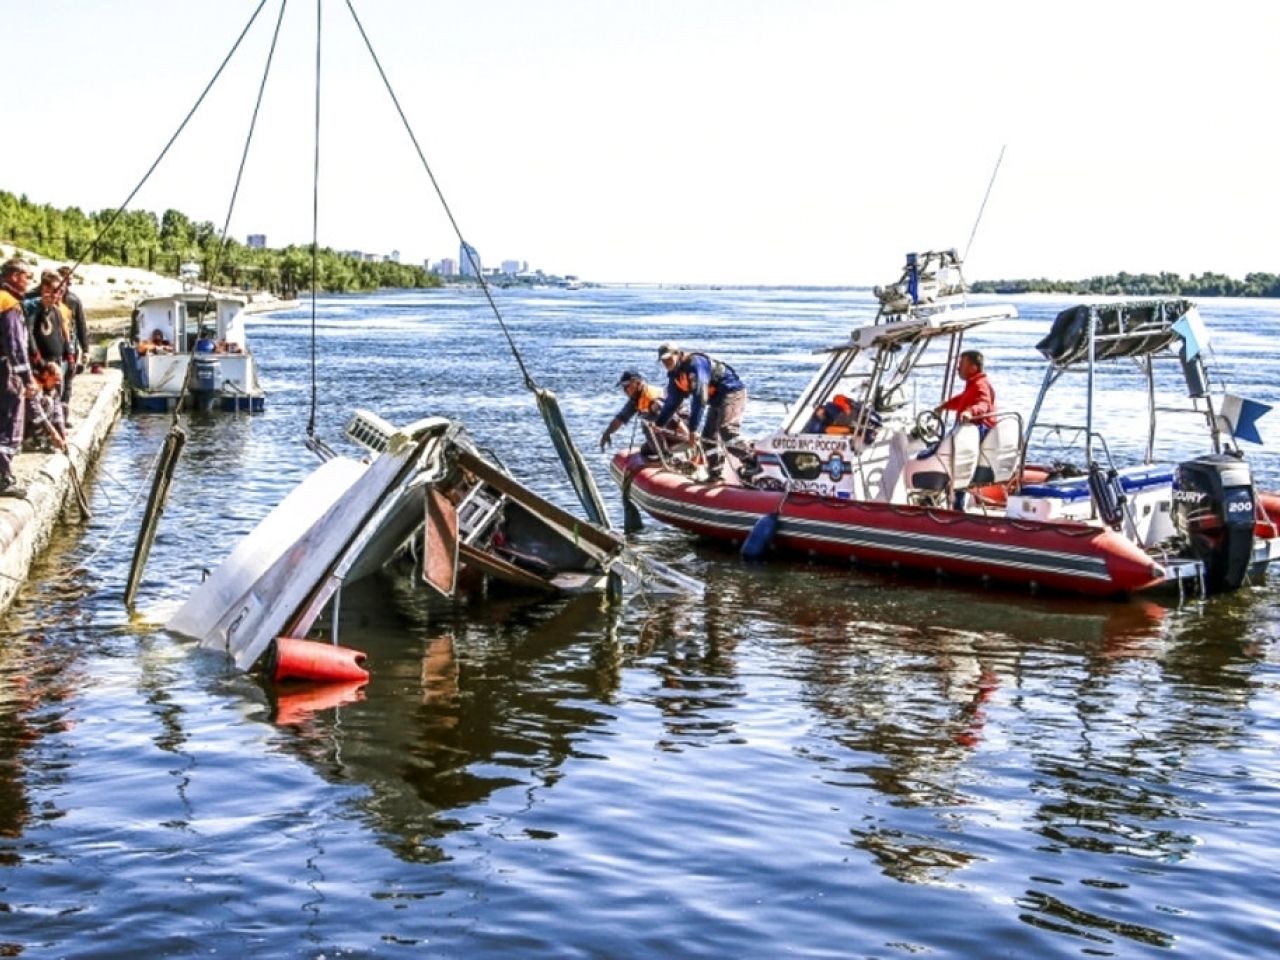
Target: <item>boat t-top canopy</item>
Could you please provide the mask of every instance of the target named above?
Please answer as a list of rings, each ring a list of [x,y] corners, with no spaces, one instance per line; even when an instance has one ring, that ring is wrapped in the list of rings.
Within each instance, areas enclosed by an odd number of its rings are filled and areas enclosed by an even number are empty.
[[[1198,323],[1198,311],[1190,301],[1183,299],[1153,299],[1079,305],[1058,313],[1048,335],[1037,344],[1037,348],[1054,366],[1065,367],[1092,359],[1096,361],[1123,358],[1142,358],[1162,352],[1172,344],[1181,344],[1185,338],[1187,325]]]
[[[863,326],[852,331],[848,342],[836,346],[831,349],[896,347],[938,337],[950,337],[979,325],[1012,318],[1017,315],[1016,307],[1006,304],[955,307],[923,315],[911,315],[907,318]]]

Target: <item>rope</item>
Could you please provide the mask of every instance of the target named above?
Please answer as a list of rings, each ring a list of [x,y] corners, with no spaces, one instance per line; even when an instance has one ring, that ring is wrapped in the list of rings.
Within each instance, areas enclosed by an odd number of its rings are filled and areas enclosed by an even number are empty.
[[[314,438],[317,407],[317,347],[316,343],[317,323],[318,247],[319,180],[320,160],[322,18],[322,0],[316,0],[316,13],[317,21],[316,36],[314,98],[315,102],[313,168],[313,221],[311,255],[310,328],[310,383],[311,391],[309,419],[306,430],[308,439]]]
[[[522,375],[525,387],[533,392],[537,392],[538,386],[527,368],[492,294],[491,288],[482,275],[471,245],[465,241],[461,229],[448,204],[441,188],[430,166],[358,16],[350,0],[345,1],[359,32],[426,173],[460,244],[462,254],[466,257],[479,283],[484,296],[503,333]]]

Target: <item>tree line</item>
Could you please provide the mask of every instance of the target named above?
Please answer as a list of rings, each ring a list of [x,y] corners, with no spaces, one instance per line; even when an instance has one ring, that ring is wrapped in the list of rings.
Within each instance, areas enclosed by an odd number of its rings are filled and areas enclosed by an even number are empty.
[[[59,208],[0,190],[0,237],[50,259],[91,262],[134,267],[177,277],[184,263],[194,262],[200,266],[202,281],[258,290],[267,290],[287,298],[311,286],[312,258],[310,245],[255,249],[228,238],[224,247],[217,228],[209,221],[194,221],[180,211],[167,209],[162,216],[143,210],[117,212],[109,209],[86,213],[77,207]],[[316,252],[317,287],[327,292],[353,292],[387,288],[418,288],[440,286],[440,278],[421,267],[385,260],[374,262],[325,247]]]
[[[1007,295],[1021,293],[1057,293],[1075,295],[1088,295],[1234,297],[1280,297],[1280,275],[1259,272],[1249,273],[1241,280],[1215,273],[1194,274],[1185,279],[1176,273],[1136,274],[1121,272],[1113,275],[1099,276],[1077,281],[1057,281],[1044,278],[1033,279],[978,281],[968,284],[972,292]]]

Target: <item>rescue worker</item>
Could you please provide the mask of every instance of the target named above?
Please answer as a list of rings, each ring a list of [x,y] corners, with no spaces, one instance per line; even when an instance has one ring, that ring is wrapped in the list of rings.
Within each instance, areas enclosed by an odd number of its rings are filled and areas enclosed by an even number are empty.
[[[83,371],[89,355],[89,341],[87,323],[82,301],[71,289],[73,273],[71,265],[64,265],[57,270],[62,279],[62,302],[69,310],[72,318],[71,347],[66,374],[62,386],[62,402],[67,426],[70,426],[69,410],[71,401],[72,383],[75,377]]]
[[[977,424],[981,438],[995,425],[997,409],[994,389],[984,369],[985,363],[983,354],[976,350],[967,350],[961,353],[957,361],[957,373],[964,382],[963,390],[934,409],[934,413],[940,416],[945,411],[955,412],[960,423],[971,422]]]
[[[803,429],[802,433],[850,434],[857,428],[861,427],[863,443],[872,443],[878,429],[882,424],[881,418],[874,411],[867,413],[862,403],[842,394],[838,394],[817,408]]]
[[[708,480],[714,482],[721,479],[723,468],[723,445],[737,440],[747,401],[747,390],[731,366],[700,352],[685,352],[667,342],[658,348],[659,360],[668,373],[668,383],[664,404],[655,421],[656,426],[663,427],[671,422],[684,399],[690,398],[688,429],[693,433],[700,432],[707,458]]]
[[[13,459],[21,448],[25,418],[25,401],[37,391],[30,364],[25,317],[21,302],[34,275],[32,267],[22,259],[14,257],[0,265],[0,497],[25,498],[26,490],[14,484]]]
[[[616,384],[627,396],[627,401],[610,422],[602,434],[599,442],[600,450],[604,451],[611,443],[611,436],[626,425],[638,414],[644,419],[650,421],[655,420],[662,406],[664,391],[661,387],[649,384],[638,371],[627,369],[622,374]],[[641,453],[646,456],[652,456],[656,453],[647,439],[641,448]]]

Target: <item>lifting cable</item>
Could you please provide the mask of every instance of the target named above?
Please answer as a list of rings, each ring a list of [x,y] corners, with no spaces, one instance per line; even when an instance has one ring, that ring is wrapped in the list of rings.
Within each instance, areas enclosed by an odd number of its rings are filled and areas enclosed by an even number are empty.
[[[281,5],[258,90],[218,245],[212,264],[207,270],[206,283],[206,293],[202,313],[206,313],[213,298],[213,282],[226,254],[229,229],[242,180],[279,37],[284,14],[288,0],[281,0]],[[188,370],[173,411],[173,421],[176,427],[193,376],[194,366],[193,362],[188,364]]]
[[[317,292],[318,280],[318,229],[320,156],[322,17],[322,0],[316,0],[316,36],[315,59],[314,102],[312,221],[310,312],[310,409],[306,433],[308,446],[323,456],[327,450],[315,437],[315,430],[317,406]]]
[[[123,597],[126,607],[131,609],[158,527],[178,460],[185,445],[186,435],[180,425],[180,414],[193,372],[194,362],[190,360],[182,387],[174,407],[172,423],[157,460],[147,503],[135,543]],[[152,174],[194,115],[231,59],[266,3],[262,0],[196,102],[144,176],[93,242],[88,253],[95,251],[100,241]],[[227,234],[279,33],[287,0],[281,0],[281,7],[254,109],[221,237],[215,268],[225,250]],[[211,270],[205,304],[211,299],[213,274]],[[179,334],[175,326],[175,337]]]
[[[100,230],[86,250],[84,255],[75,261],[73,270],[95,254],[100,243],[156,169],[191,120],[218,79],[238,49],[258,15],[266,4],[266,0],[261,0],[241,32],[190,110],[141,179]]]
[[[468,261],[489,306],[500,327],[523,378],[525,387],[532,392],[556,450],[582,505],[593,522],[607,529],[609,525],[608,515],[588,466],[569,435],[568,428],[554,393],[540,387],[533,379],[494,299],[490,286],[482,275],[473,247],[467,242],[417,139],[353,5],[352,0],[344,0],[369,54],[452,228],[460,243],[461,253]]]

